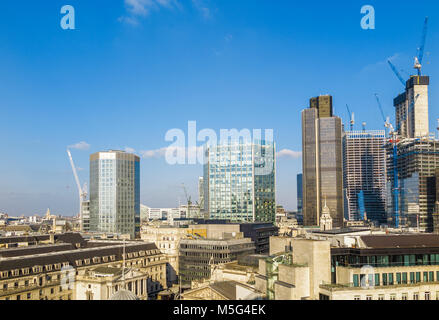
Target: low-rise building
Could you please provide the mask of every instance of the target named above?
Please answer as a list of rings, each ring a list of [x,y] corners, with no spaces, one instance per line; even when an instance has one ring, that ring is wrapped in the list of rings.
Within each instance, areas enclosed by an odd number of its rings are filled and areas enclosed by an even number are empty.
[[[27,245],[19,247],[4,248],[0,250],[0,300],[59,300],[74,299],[76,295],[75,287],[68,285],[76,280],[76,276],[82,276],[92,269],[100,267],[123,268],[123,259],[127,268],[137,268],[148,275],[147,280],[147,292],[150,297],[154,297],[157,293],[166,288],[166,258],[160,251],[155,244],[142,242],[128,242],[124,245],[121,241],[86,241],[78,234],[66,234],[62,235],[49,235],[48,239],[44,236],[11,238],[8,243],[5,238],[1,238],[0,242],[16,245],[22,243]],[[125,250],[125,257],[122,255]]]

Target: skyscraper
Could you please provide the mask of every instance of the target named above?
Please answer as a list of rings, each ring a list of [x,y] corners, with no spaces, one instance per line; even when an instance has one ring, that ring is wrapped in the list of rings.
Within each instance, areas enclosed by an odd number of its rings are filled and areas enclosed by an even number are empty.
[[[301,174],[297,174],[297,210],[299,214],[302,214],[303,206],[303,190],[302,183],[303,175]]]
[[[343,138],[343,183],[346,197],[345,198],[347,211],[345,215],[350,220],[362,220],[367,217],[369,220],[383,223],[386,222],[386,152],[384,147],[386,143],[385,131],[381,130],[379,131],[357,131],[345,132]]]
[[[199,177],[198,182],[198,191],[199,197],[198,204],[199,206],[203,211],[204,207],[204,177]]]
[[[407,138],[415,138],[427,136],[429,135],[428,95],[429,77],[427,76],[411,76],[407,82],[405,92],[394,99],[396,122],[396,129],[400,137]]]
[[[93,153],[90,157],[90,231],[123,234],[128,234],[133,238],[139,236],[140,228],[140,158],[136,155],[120,151],[109,150],[111,151]]]
[[[436,169],[439,168],[439,141],[432,138],[421,138],[423,139],[405,138],[397,144],[397,154],[398,194],[398,204],[399,226],[418,228],[422,231],[433,232],[439,232],[439,218],[435,213],[436,191]],[[388,214],[388,223],[395,226],[395,206],[393,194],[395,190],[394,185],[394,150],[393,145],[389,143],[387,146],[387,174]]]
[[[276,209],[275,200],[275,144],[263,141],[252,143],[234,143],[211,146],[206,149],[206,161],[204,169],[205,199],[205,203],[210,219],[224,219],[236,222],[274,222]]]
[[[330,211],[334,227],[343,227],[343,197],[342,156],[342,124],[340,118],[333,116],[332,96],[321,96],[310,100],[310,108],[306,109],[302,111],[302,150],[303,172],[303,213],[305,226],[318,226],[322,208],[325,201]]]

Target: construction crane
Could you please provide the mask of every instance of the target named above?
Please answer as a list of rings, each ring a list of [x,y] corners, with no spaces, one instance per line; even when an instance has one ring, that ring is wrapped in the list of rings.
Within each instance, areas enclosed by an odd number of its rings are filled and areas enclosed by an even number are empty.
[[[406,86],[406,82],[397,69],[389,59],[388,61],[387,61],[392,70],[399,80],[403,85],[404,87]]]
[[[421,43],[418,49],[418,56],[413,59],[415,59],[414,66],[414,70],[415,68],[418,72],[418,76],[421,76],[422,63],[423,59],[425,46],[427,33],[428,27],[428,17],[426,17],[424,23],[424,25],[421,39]]]
[[[386,131],[386,138],[390,137],[389,136],[389,132],[392,131],[393,131],[393,127],[391,123],[390,122],[390,117],[386,117],[384,114],[383,108],[379,98],[378,94],[375,94],[376,100],[378,104],[382,117],[384,122],[384,126]]]
[[[189,195],[188,194],[187,190],[184,184],[185,183],[182,183],[182,187],[184,191],[187,202],[187,218],[191,218],[192,217],[190,213],[191,208],[192,204],[191,196]]]
[[[87,189],[87,185],[85,182],[82,188],[81,186],[77,172],[76,167],[75,167],[71,153],[69,149],[67,149],[67,152],[73,172],[76,183],[78,189],[79,201],[79,213],[80,227],[80,231],[83,231],[82,207],[82,201],[86,201],[88,193]]]
[[[351,113],[349,107],[347,103],[346,106],[350,119],[350,130],[352,133],[354,126],[355,122],[354,113]]]

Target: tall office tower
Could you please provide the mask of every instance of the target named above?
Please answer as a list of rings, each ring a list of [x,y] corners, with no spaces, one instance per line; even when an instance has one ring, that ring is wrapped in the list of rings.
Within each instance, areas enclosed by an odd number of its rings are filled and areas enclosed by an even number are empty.
[[[198,204],[201,209],[204,209],[204,177],[199,177],[198,182],[198,191],[199,197]]]
[[[300,214],[302,214],[303,208],[303,189],[302,184],[303,174],[297,174],[297,212]]]
[[[93,153],[90,157],[90,231],[123,234],[128,234],[133,238],[138,237],[140,232],[140,158],[133,154],[127,153],[123,151],[111,151]]]
[[[86,232],[90,231],[90,200],[86,200],[82,202],[81,208],[82,214],[81,213],[82,225],[82,231]]]
[[[435,189],[436,183],[436,169],[439,168],[439,141],[432,138],[412,139],[407,138],[400,141],[397,145],[397,171],[399,183],[398,186],[399,193],[398,202],[399,226],[418,228],[422,231],[433,232],[439,232],[439,223],[435,216],[435,211],[436,193]],[[393,195],[395,190],[394,185],[394,149],[393,144],[386,144],[387,154],[387,167],[388,221],[389,225],[395,225],[395,212],[394,199]]]
[[[428,95],[429,77],[427,76],[413,76],[406,82],[406,91],[394,99],[396,123],[396,129],[401,137],[406,138],[415,138],[427,136],[429,135]]]
[[[386,152],[384,147],[386,143],[386,138],[384,129],[379,131],[359,131],[345,132],[343,138],[343,184],[345,191],[345,205],[347,209],[345,215],[350,220],[364,220],[366,217],[368,220],[385,223],[387,219],[386,214]]]
[[[325,201],[330,211],[334,227],[343,227],[343,187],[342,164],[342,126],[341,119],[332,115],[332,96],[321,96],[310,100],[310,108],[306,109],[302,111],[302,150],[303,172],[303,213],[305,226],[319,226],[320,218]]]
[[[275,144],[262,141],[256,141],[252,143],[236,143],[222,144],[208,147],[205,154],[206,158],[204,169],[204,181],[207,191],[205,195],[205,203],[210,219],[224,219],[236,222],[275,222],[276,207],[275,202]]]

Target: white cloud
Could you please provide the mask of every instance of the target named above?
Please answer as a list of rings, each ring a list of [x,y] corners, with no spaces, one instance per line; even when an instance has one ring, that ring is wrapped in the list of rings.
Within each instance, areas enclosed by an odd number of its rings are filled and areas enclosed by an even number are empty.
[[[300,151],[295,151],[287,149],[283,149],[276,153],[277,158],[284,158],[297,159],[301,158],[302,154],[302,152]]]
[[[129,147],[125,147],[124,151],[128,153],[134,153],[137,151],[133,148]]]
[[[140,151],[140,155],[144,158],[158,158],[165,157],[167,152],[184,152],[187,156],[191,157],[194,156],[196,157],[198,152],[202,151],[204,147],[202,146],[192,147],[188,148],[171,146],[169,147],[165,147],[158,149]]]
[[[400,53],[395,53],[395,54],[383,60],[365,66],[361,71],[362,73],[365,72],[375,72],[383,68],[387,68],[388,66],[388,60],[389,60],[393,63],[395,63],[395,61],[400,61],[401,59],[402,58]]]
[[[76,143],[68,146],[69,149],[86,150],[88,150],[90,148],[90,144],[86,143],[88,142],[82,141],[77,143]]]
[[[180,8],[179,0],[124,0],[126,10],[127,14],[122,16],[118,18],[118,21],[124,23],[129,24],[135,26],[139,24],[139,18],[145,17],[149,15],[153,10],[159,10],[162,8],[171,9],[176,8]]]
[[[192,0],[192,3],[194,7],[198,10],[203,18],[207,20],[211,18],[212,16],[211,11],[208,6],[207,6],[203,0]]]

